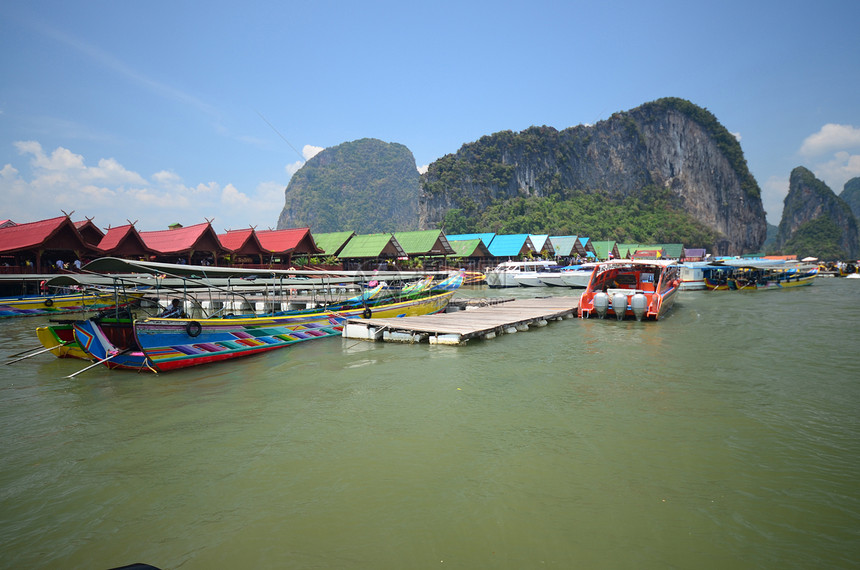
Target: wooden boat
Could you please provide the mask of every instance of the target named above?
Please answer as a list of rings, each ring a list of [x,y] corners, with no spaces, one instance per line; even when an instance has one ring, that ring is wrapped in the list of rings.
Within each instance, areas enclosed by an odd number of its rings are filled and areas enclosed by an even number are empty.
[[[385,318],[426,315],[444,310],[455,291],[444,291],[415,297],[402,301],[387,299],[368,305],[336,310],[300,311],[294,314],[281,314],[273,316],[200,319],[147,318],[135,320],[123,334],[111,333],[95,320],[78,321],[74,326],[75,338],[92,359],[101,362],[110,368],[144,371],[161,372],[253,355],[286,347],[302,341],[341,335],[343,321],[348,318]]]
[[[616,315],[619,320],[627,318],[659,320],[672,308],[678,291],[680,281],[678,267],[673,260],[612,260],[597,264],[586,289],[581,295],[579,305],[579,316],[583,318],[598,317],[603,318],[607,313]]]
[[[464,283],[466,272],[461,270],[434,284],[431,284],[430,289],[433,291],[453,291],[459,289]]]
[[[110,258],[102,258],[87,265],[89,272],[103,271],[112,273],[86,279],[110,279],[118,286],[155,280],[152,291],[161,291],[170,281],[169,296],[184,298],[183,306],[192,317],[174,318],[146,317],[113,323],[97,318],[77,321],[73,324],[74,338],[89,358],[110,368],[138,370],[165,371],[256,354],[292,345],[298,342],[341,334],[343,320],[350,317],[393,317],[430,314],[444,309],[453,295],[454,290],[437,292],[430,290],[434,280],[416,274],[375,272],[372,280],[361,294],[338,302],[325,301],[325,306],[275,310],[274,293],[292,292],[295,288],[329,290],[335,285],[367,283],[366,273],[354,272],[350,275],[333,276],[327,273],[268,270],[264,272],[232,268],[219,268],[132,261]],[[225,310],[228,302],[216,303],[199,299],[214,291],[221,295],[240,295],[243,300],[239,302],[230,301],[230,311],[239,308],[244,314],[235,315]],[[406,282],[406,287],[390,287],[383,277]],[[256,302],[254,298],[265,293],[265,302]],[[260,315],[253,308],[262,306]]]
[[[145,291],[124,291],[118,296],[114,289],[102,290],[87,289],[80,292],[42,296],[28,296],[0,298],[0,318],[6,318],[80,313],[90,311],[96,311],[112,307],[116,305],[123,306],[136,302],[145,295]]]
[[[819,273],[818,266],[789,261],[777,260],[754,260],[750,261],[728,260],[715,263],[711,274],[703,280],[708,290],[731,290],[752,291],[781,289],[801,287],[811,285]]]

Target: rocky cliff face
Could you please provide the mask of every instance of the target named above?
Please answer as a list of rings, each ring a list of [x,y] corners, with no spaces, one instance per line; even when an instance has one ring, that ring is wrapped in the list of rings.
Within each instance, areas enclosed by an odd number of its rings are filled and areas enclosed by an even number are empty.
[[[414,157],[409,149],[401,144],[384,142],[376,139],[361,139],[325,149],[309,160],[291,179],[285,191],[285,205],[278,220],[277,229],[310,227],[313,232],[321,233],[349,230],[359,233],[372,233],[414,230],[417,226],[417,211],[419,188],[419,176]]]
[[[851,209],[855,217],[860,223],[860,177],[855,177],[848,181],[844,186],[843,190],[839,195],[840,198],[846,202]]]
[[[789,192],[784,201],[784,209],[776,240],[776,247],[781,248],[791,239],[799,228],[807,223],[824,217],[832,221],[842,231],[838,241],[838,245],[846,255],[853,259],[860,255],[860,240],[857,221],[847,203],[836,195],[824,182],[816,178],[812,172],[803,167],[797,167],[791,172]]]
[[[495,199],[522,196],[549,196],[568,197],[577,192],[602,193],[611,198],[623,198],[648,185],[665,187],[681,198],[684,210],[722,236],[711,248],[716,254],[735,254],[758,251],[766,236],[766,223],[758,186],[748,170],[738,143],[708,111],[680,99],[660,99],[591,126],[579,126],[559,131],[549,127],[533,127],[520,133],[500,132],[465,145],[454,155],[448,155],[433,163],[422,178],[419,206],[419,227],[434,227],[449,208],[459,208],[468,199],[485,208]]]

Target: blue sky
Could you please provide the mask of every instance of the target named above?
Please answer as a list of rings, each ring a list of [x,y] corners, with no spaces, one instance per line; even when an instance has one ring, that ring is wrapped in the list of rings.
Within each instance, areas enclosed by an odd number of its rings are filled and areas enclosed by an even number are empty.
[[[0,192],[3,198],[0,219],[27,222],[72,212],[75,220],[91,217],[102,228],[137,221],[138,230],[161,229],[174,222],[190,225],[210,219],[218,232],[235,227],[275,227],[291,173],[321,148],[367,137],[405,144],[420,167],[492,132],[546,125],[559,129],[595,122],[661,97],[682,97],[710,110],[740,141],[751,171],[761,186],[769,223],[778,224],[791,170],[802,164],[839,193],[847,180],[860,174],[860,1],[846,1],[602,2],[533,1],[518,3],[470,1],[400,2],[182,2],[52,1],[6,2],[0,22]]]

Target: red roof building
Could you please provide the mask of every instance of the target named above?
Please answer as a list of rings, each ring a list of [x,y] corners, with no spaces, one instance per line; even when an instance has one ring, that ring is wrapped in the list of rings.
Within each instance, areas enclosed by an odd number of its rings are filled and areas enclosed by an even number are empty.
[[[284,255],[294,255],[299,254],[314,255],[324,253],[322,249],[317,246],[312,236],[309,228],[300,228],[296,229],[270,230],[255,232],[263,248],[268,252]]]
[[[161,261],[176,262],[178,258],[190,264],[202,264],[208,260],[216,262],[218,258],[228,252],[221,244],[209,221],[192,226],[159,231],[139,232],[140,236],[147,247],[155,251]]]
[[[93,223],[91,218],[88,218],[83,221],[74,222],[75,227],[79,232],[86,243],[97,247],[101,240],[104,236],[104,232]]]
[[[256,258],[262,266],[264,262],[263,259],[268,253],[261,244],[256,233],[253,228],[230,230],[223,234],[218,234],[218,238],[222,246],[233,254],[231,261],[235,264],[238,257],[247,257]]]
[[[137,258],[142,257],[147,258],[151,255],[157,254],[157,252],[146,246],[143,240],[132,223],[127,225],[110,228],[99,243],[98,247],[105,252],[105,255],[127,258]]]
[[[75,259],[101,254],[100,250],[86,242],[67,215],[50,219],[0,228],[0,255],[14,257],[17,265],[23,266],[29,260],[38,272],[49,271],[57,259],[62,259],[67,265]]]

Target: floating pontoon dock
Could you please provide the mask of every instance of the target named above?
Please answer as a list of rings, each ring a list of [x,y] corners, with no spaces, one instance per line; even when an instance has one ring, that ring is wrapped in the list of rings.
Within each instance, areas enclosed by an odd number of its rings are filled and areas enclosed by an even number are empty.
[[[475,338],[490,339],[500,334],[513,333],[547,325],[549,320],[560,320],[575,316],[579,299],[575,297],[547,297],[545,298],[523,299],[447,313],[416,317],[373,319],[350,318],[345,321],[342,335],[347,338],[378,341],[414,343],[419,342],[458,345]]]

